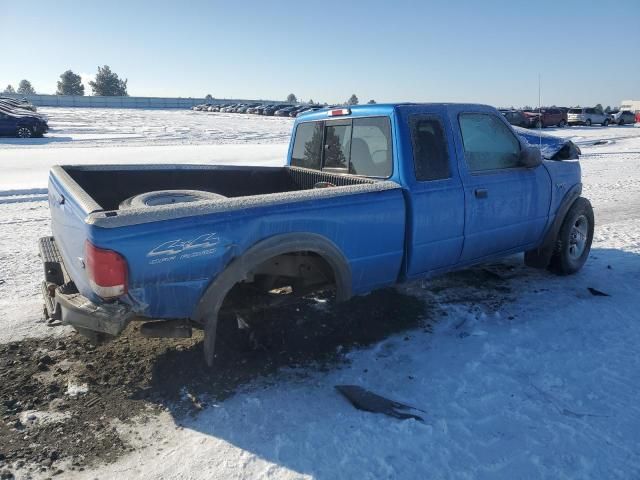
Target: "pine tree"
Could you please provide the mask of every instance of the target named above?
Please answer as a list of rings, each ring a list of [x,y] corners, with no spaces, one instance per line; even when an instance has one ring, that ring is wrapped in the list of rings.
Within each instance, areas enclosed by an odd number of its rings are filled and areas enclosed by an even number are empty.
[[[85,92],[84,86],[81,80],[81,76],[76,74],[72,70],[68,70],[59,76],[61,80],[57,82],[57,90],[56,95],[76,95],[83,96]]]
[[[611,111],[612,110],[610,106],[607,106],[604,111],[606,113],[610,113]]]
[[[292,93],[290,93],[287,97],[286,101],[288,102],[286,103],[297,103],[297,97]]]
[[[358,105],[359,101],[356,95],[354,94],[353,93],[347,102],[348,105]]]
[[[9,84],[5,89],[3,92],[4,93],[10,94],[14,94],[16,93],[15,90],[12,85]]]
[[[313,99],[309,99],[308,103],[309,105],[313,105],[314,103]]]
[[[210,101],[214,99],[212,95],[211,94],[207,94],[205,97],[206,102],[207,101]]]
[[[17,93],[23,95],[32,95],[36,93],[33,87],[29,81],[25,79],[24,79],[20,81],[19,86],[17,90]]]
[[[598,111],[601,112],[603,112],[603,108],[601,104],[598,103],[594,108]]]
[[[369,104],[374,104],[378,103],[374,100],[372,99],[367,102]]]
[[[102,67],[98,67],[98,72],[94,81],[90,81],[89,83],[93,91],[93,94],[99,96],[128,96],[127,89],[127,79],[124,80],[120,79],[116,73],[112,72],[109,66],[106,65]]]

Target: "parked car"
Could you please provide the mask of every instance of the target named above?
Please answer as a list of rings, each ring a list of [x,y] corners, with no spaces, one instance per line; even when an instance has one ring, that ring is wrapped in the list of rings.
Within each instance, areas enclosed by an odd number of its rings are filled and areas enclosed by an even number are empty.
[[[519,110],[500,110],[500,111],[510,124],[521,127],[526,128],[531,126],[531,122],[529,117],[523,112]]]
[[[37,108],[25,99],[16,99],[9,97],[0,96],[0,102],[6,105],[8,105],[14,108],[18,108],[35,112],[37,111]]]
[[[245,113],[251,114],[255,114],[257,109],[265,105],[261,103],[258,103],[248,108],[247,109]]]
[[[528,118],[530,127],[539,128],[554,126],[563,127],[567,126],[567,114],[562,109],[554,107],[550,107],[548,108],[542,108],[523,112],[526,117]]]
[[[594,108],[582,108],[578,107],[569,109],[568,114],[568,125],[583,125],[590,126],[594,124],[600,124],[603,126],[609,126],[610,120],[607,114]]]
[[[254,108],[260,105],[260,103],[249,103],[251,104],[246,104],[246,105],[238,109],[237,108],[237,113],[250,113],[247,111],[251,108]]]
[[[274,104],[267,104],[258,107],[257,106],[254,113],[260,115],[264,115],[264,112],[265,110],[274,106]]]
[[[323,106],[318,105],[314,105],[314,106],[309,107],[294,113],[290,116],[292,116],[296,118],[301,115],[304,114],[314,112],[323,109],[328,108]]]
[[[40,137],[44,135],[49,129],[47,121],[40,116],[35,114],[25,114],[0,107],[0,136],[9,136],[23,138]]]
[[[627,110],[622,111],[616,111],[610,112],[611,119],[611,123],[614,123],[620,125],[628,124],[632,124],[636,122],[636,116],[634,112]]]
[[[287,117],[289,117],[289,114],[293,111],[298,109],[300,107],[296,106],[292,106],[290,105],[285,107],[278,110],[274,111],[274,116]]]
[[[238,327],[240,315],[250,328],[255,313],[271,306],[299,302],[299,298],[316,291],[334,289],[338,302],[404,281],[420,279],[523,251],[528,266],[550,269],[562,275],[578,272],[589,256],[595,220],[589,201],[581,196],[580,162],[543,160],[540,150],[518,134],[496,109],[479,104],[414,104],[367,105],[315,111],[295,120],[286,167],[191,165],[155,165],[135,166],[103,165],[55,166],[50,172],[48,192],[53,236],[39,239],[44,271],[43,294],[48,316],[68,324],[95,341],[111,339],[120,334],[134,317],[145,322],[139,329],[146,336],[190,336],[193,328],[204,329],[204,357],[210,366],[214,360],[217,332]],[[546,150],[563,148],[566,141],[547,136]]]
[[[291,105],[289,104],[276,104],[264,109],[263,111],[263,115],[272,116],[276,113],[275,112],[282,109],[291,107]]]

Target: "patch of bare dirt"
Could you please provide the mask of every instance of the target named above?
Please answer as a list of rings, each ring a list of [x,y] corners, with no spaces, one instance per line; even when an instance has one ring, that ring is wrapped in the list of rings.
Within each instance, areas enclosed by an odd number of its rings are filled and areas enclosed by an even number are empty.
[[[155,414],[160,409],[168,409],[177,417],[205,408],[207,399],[221,400],[233,394],[241,386],[260,376],[273,376],[275,382],[279,367],[300,368],[301,372],[332,368],[344,361],[341,352],[377,342],[394,333],[419,327],[428,328],[425,316],[426,308],[422,300],[388,288],[337,306],[323,298],[308,299],[301,304],[266,311],[249,319],[251,330],[237,330],[237,319],[227,319],[220,325],[220,337],[223,341],[213,370],[204,365],[200,332],[189,339],[149,339],[139,336],[137,324],[131,325],[121,337],[105,345],[93,346],[78,334],[61,339],[32,339],[0,345],[0,471],[8,467],[51,475],[61,473],[61,469],[79,470],[98,462],[109,462],[133,449],[116,430],[114,420],[125,421]]]

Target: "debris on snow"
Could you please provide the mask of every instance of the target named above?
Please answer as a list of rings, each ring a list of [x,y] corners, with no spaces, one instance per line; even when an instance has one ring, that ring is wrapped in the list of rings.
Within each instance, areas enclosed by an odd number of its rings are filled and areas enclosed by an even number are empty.
[[[388,399],[356,385],[336,385],[335,388],[357,409],[374,413],[380,413],[400,419],[413,419],[423,421],[425,420],[417,414],[410,413],[410,411],[417,411],[425,413],[425,411],[399,402]]]
[[[602,296],[609,297],[610,295],[606,293],[591,287],[588,287],[589,292],[594,296]]]

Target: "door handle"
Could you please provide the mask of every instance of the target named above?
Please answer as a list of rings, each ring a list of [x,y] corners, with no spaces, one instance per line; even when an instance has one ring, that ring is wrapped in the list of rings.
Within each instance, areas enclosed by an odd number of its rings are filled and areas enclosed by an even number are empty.
[[[480,189],[475,189],[474,194],[475,192],[475,197],[480,199],[487,198],[488,196],[488,191],[487,189],[479,188]]]

